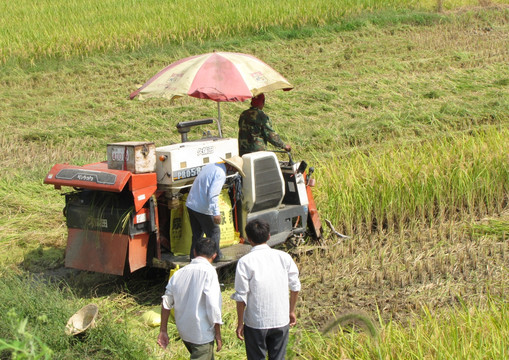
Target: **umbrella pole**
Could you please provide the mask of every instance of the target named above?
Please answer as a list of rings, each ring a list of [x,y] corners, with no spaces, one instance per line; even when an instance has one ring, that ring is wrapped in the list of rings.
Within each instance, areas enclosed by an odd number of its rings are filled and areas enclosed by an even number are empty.
[[[218,125],[218,129],[219,137],[222,138],[221,121],[220,103],[221,102],[217,102],[218,108],[218,117],[217,121]]]

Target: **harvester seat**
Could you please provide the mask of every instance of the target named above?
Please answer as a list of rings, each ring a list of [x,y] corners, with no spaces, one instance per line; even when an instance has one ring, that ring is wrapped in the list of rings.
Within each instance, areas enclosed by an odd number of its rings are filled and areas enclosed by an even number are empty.
[[[243,155],[243,169],[246,175],[243,179],[243,206],[247,213],[277,208],[280,206],[285,194],[285,186],[284,179],[279,164],[279,160],[273,152],[261,151]]]

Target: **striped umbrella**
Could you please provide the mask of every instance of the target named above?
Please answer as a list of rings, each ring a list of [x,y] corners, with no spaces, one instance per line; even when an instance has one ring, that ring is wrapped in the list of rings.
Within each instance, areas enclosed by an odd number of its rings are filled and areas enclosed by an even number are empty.
[[[130,94],[131,100],[137,96],[140,100],[152,97],[160,97],[170,99],[186,96],[204,99],[208,99],[218,102],[218,115],[219,131],[221,137],[220,118],[220,102],[241,102],[259,94],[280,89],[287,91],[294,88],[285,78],[271,67],[259,59],[249,54],[225,52],[213,52],[205,54],[188,57],[177,61],[164,68],[137,90]]]

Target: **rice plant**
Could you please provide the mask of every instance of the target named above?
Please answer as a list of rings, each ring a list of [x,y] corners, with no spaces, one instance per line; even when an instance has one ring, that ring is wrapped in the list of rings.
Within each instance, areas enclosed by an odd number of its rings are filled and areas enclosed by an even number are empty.
[[[155,141],[158,146],[179,141],[174,125],[179,121],[214,116],[218,112],[211,102],[187,98],[171,103],[156,99],[144,102],[126,100],[129,93],[168,63],[183,57],[216,49],[253,53],[278,69],[295,85],[294,91],[268,93],[266,109],[279,133],[292,145],[294,159],[304,159],[316,169],[317,186],[313,189],[320,214],[350,238],[334,238],[325,226],[323,243],[294,248],[303,286],[297,307],[299,324],[291,330],[288,358],[317,359],[507,358],[507,305],[503,300],[507,289],[509,250],[507,239],[509,79],[507,43],[507,0],[494,2],[481,10],[479,1],[441,1],[442,12],[435,13],[437,1],[314,1],[215,3],[196,1],[28,1],[0,2],[0,33],[0,171],[0,346],[2,358],[26,347],[43,352],[50,348],[55,359],[183,358],[188,355],[173,326],[171,330],[171,351],[162,352],[155,343],[158,330],[140,322],[142,312],[159,304],[167,274],[138,273],[129,278],[113,278],[85,272],[70,272],[55,287],[45,282],[47,275],[59,273],[67,237],[61,194],[42,182],[52,165],[67,162],[79,165],[105,160],[107,143],[132,140]],[[234,335],[236,317],[230,273],[223,296],[224,348],[218,359],[244,358],[244,346]],[[67,318],[88,301],[99,303],[101,319],[96,330],[77,342],[62,333]],[[236,138],[238,115],[248,104],[224,104],[224,135]],[[358,313],[375,320],[372,332],[341,322]],[[320,332],[333,318],[336,331]],[[453,12],[449,11],[463,5],[476,5]]]
[[[426,224],[456,220],[465,216],[479,217],[489,213],[500,212],[507,206],[509,186],[509,164],[507,160],[508,146],[506,138],[509,134],[505,129],[469,134],[460,134],[446,138],[427,139],[417,142],[398,145],[392,144],[385,148],[368,151],[357,150],[344,156],[334,157],[328,160],[327,166],[335,170],[327,172],[319,172],[319,181],[327,185],[320,196],[328,198],[326,214],[337,223],[342,223],[343,229],[349,231],[366,229],[370,231],[405,228],[411,223],[417,221]]]
[[[136,1],[124,1],[120,0],[106,1],[95,0],[89,1],[34,1],[23,0],[14,2],[6,0],[0,4],[0,12],[3,16],[0,25],[0,63],[13,59],[33,61],[46,57],[68,58],[74,56],[86,56],[96,52],[135,50],[147,45],[160,46],[169,43],[182,44],[188,41],[199,41],[228,38],[240,35],[262,33],[273,27],[292,29],[304,26],[316,26],[338,22],[346,16],[368,11],[391,9],[401,9],[432,10],[436,4],[431,0],[400,0],[380,1],[376,0],[306,1],[299,0],[279,1],[235,1],[229,0],[220,2],[175,0],[171,1],[156,0]],[[463,5],[475,4],[476,0],[451,0],[443,2],[442,8],[448,9]]]

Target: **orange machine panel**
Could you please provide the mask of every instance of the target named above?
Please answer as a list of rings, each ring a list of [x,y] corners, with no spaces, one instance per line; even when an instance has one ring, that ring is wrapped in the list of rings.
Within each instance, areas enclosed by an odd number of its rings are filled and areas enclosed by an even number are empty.
[[[77,269],[119,275],[123,276],[129,241],[129,236],[124,234],[117,234],[88,230],[69,228],[67,245],[65,257],[65,266]]]
[[[145,267],[147,264],[147,250],[149,238],[149,234],[138,234],[131,238],[129,242],[129,263],[130,271],[132,272],[141,268]]]
[[[121,192],[124,187],[131,177],[132,173],[128,171],[107,169],[107,162],[102,162],[81,166],[77,166],[66,164],[58,164],[54,165],[44,180],[44,184],[52,184],[57,188],[64,186],[83,188],[94,190],[99,190],[115,192]]]

